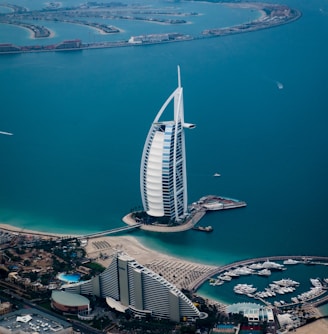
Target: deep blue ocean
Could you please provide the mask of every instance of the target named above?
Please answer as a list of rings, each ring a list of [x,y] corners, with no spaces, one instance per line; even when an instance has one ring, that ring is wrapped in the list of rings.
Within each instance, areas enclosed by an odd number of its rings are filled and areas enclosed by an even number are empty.
[[[277,255],[328,255],[327,239],[328,231],[327,201],[328,197],[328,4],[326,0],[286,0],[285,4],[301,10],[303,16],[294,23],[255,32],[189,42],[123,48],[51,53],[35,53],[0,56],[0,131],[13,132],[14,136],[0,136],[0,221],[27,229],[66,233],[79,233],[105,230],[123,225],[122,216],[141,205],[139,185],[139,169],[142,150],[150,125],[161,106],[177,85],[177,64],[181,66],[182,84],[184,88],[185,120],[197,124],[196,130],[186,132],[189,203],[207,194],[215,194],[246,200],[248,208],[207,214],[200,224],[214,226],[214,232],[209,234],[192,231],[174,234],[160,234],[137,231],[132,234],[147,246],[166,253],[194,261],[218,265],[250,257]],[[91,41],[125,39],[132,35],[176,31],[195,33],[207,28],[226,26],[248,21],[259,16],[259,12],[211,4],[182,2],[147,2],[160,8],[178,6],[185,11],[197,11],[203,15],[188,18],[192,23],[181,27],[116,21],[112,24],[125,30],[121,35],[108,37],[82,26],[45,22],[56,34],[51,40],[30,40],[28,31],[14,26],[0,25],[0,43],[10,42],[18,45],[49,44],[73,38]],[[230,297],[222,295],[222,288],[205,286],[199,290],[208,296],[228,301]],[[38,1],[18,0],[13,3],[39,9],[44,4]],[[328,267],[321,266],[317,274],[328,278]],[[283,89],[278,89],[277,82],[283,83]],[[222,177],[212,177],[217,171]],[[3,6],[0,12],[8,11]]]

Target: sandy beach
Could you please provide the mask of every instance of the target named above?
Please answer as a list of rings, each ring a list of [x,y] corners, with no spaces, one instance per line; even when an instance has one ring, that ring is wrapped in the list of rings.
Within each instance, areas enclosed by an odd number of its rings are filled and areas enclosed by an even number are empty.
[[[157,273],[159,273],[169,281],[178,287],[191,290],[199,283],[204,281],[217,271],[218,267],[191,262],[164,254],[153,250],[144,246],[135,238],[131,236],[102,236],[104,237],[89,238],[85,249],[88,257],[107,268],[111,260],[110,256],[118,251],[124,252],[133,258],[138,262]],[[0,223],[0,229],[14,233],[22,233],[26,234],[37,235],[43,238],[63,237],[68,236],[63,234],[42,232],[19,228],[8,224]]]
[[[319,319],[314,322],[296,329],[297,330],[293,333],[300,334],[328,334],[328,320],[326,319]]]
[[[86,251],[88,256],[104,266],[108,266],[111,260],[110,255],[118,251],[122,251],[136,260],[136,261],[159,274],[180,289],[185,289],[192,290],[198,283],[206,281],[210,277],[217,271],[218,267],[188,261],[174,257],[155,251],[144,246],[135,238],[131,236],[114,236],[110,237],[101,237],[88,240]],[[206,298],[211,304],[215,304],[221,311],[226,311],[227,305],[211,299]]]
[[[215,273],[218,267],[200,264],[173,257],[153,250],[145,247],[135,238],[131,236],[113,236],[111,237],[101,237],[88,240],[86,251],[89,257],[106,267],[111,262],[110,255],[118,251],[122,251],[135,259],[141,264],[161,275],[179,288],[192,289],[196,286],[198,282],[206,280],[210,276]]]
[[[200,283],[205,281],[217,272],[218,267],[188,261],[155,251],[142,245],[136,238],[129,235],[130,236],[106,236],[94,238],[89,238],[85,249],[88,257],[94,261],[106,267],[110,264],[111,259],[111,255],[119,251],[124,252],[141,264],[161,275],[170,282],[175,285],[180,289],[186,289],[191,290]],[[43,238],[59,238],[67,236],[67,234],[41,232],[13,226],[8,224],[0,223],[0,229],[13,233],[19,233],[37,235]],[[211,304],[216,304],[217,308],[225,311],[227,305],[205,297]],[[80,235],[73,235],[77,237]]]
[[[4,223],[0,223],[0,230],[2,230],[13,233],[21,233],[26,234],[37,235],[41,237],[42,238],[56,237],[60,238],[68,236],[68,234],[64,234],[48,232],[37,231],[24,228],[20,227],[13,226],[9,224]],[[71,236],[77,236],[79,235],[75,235],[69,234]]]

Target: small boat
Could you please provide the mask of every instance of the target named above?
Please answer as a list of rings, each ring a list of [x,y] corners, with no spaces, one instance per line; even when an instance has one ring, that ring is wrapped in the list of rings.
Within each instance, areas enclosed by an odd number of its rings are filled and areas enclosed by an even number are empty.
[[[212,226],[208,226],[204,227],[205,226],[201,226],[197,227],[193,227],[192,229],[198,231],[208,232],[212,232],[213,231],[213,227]]]
[[[214,173],[214,175],[212,176],[216,177],[220,177],[222,175],[218,173]]]
[[[284,260],[283,263],[284,264],[293,265],[294,264],[298,264],[299,262],[299,261],[292,259],[286,259],[288,260]]]
[[[310,280],[311,284],[315,287],[322,287],[322,284],[319,278],[313,279],[315,278],[310,278]]]
[[[282,83],[278,81],[276,81],[276,82],[278,89],[283,89],[284,87]]]
[[[13,135],[13,133],[2,131],[0,131],[0,134],[4,135],[8,135],[9,136]]]
[[[219,286],[225,283],[224,282],[224,281],[217,279],[214,284],[215,286]]]

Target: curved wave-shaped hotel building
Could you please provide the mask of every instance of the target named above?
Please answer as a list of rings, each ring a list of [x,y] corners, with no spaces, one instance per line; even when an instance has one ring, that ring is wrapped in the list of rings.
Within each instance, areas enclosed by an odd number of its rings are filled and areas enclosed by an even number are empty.
[[[178,66],[178,86],[165,102],[155,118],[150,129],[145,143],[141,161],[140,176],[140,184],[142,201],[145,212],[152,217],[167,217],[169,221],[180,222],[187,214],[187,182],[186,169],[185,146],[184,128],[195,128],[194,124],[184,123],[183,89],[181,85],[180,70]],[[160,120],[165,110],[166,110],[172,101],[173,105],[173,111],[174,115],[173,120],[166,121]]]
[[[102,298],[106,298],[107,304],[118,311],[123,312],[129,309],[134,314],[141,317],[148,315],[158,318],[179,322],[183,319],[192,319],[206,317],[206,315],[200,312],[190,300],[175,286],[158,274],[152,271],[140,264],[134,259],[122,253],[115,253],[112,258],[112,262],[104,272],[88,281],[64,285],[62,289],[68,292],[86,295],[95,295]]]

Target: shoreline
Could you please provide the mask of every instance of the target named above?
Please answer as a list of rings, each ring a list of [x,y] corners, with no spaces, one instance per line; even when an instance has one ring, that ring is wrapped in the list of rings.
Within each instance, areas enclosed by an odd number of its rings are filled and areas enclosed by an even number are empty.
[[[178,287],[193,290],[193,287],[199,285],[200,282],[204,282],[209,275],[219,270],[220,266],[208,265],[186,260],[182,258],[172,256],[152,249],[145,246],[135,237],[127,235],[121,236],[106,236],[89,238],[85,249],[88,257],[105,267],[109,265],[110,261],[110,255],[118,251],[121,251],[136,259],[139,263],[146,266],[153,271],[162,271],[165,278]],[[33,235],[48,239],[53,237],[58,238],[66,237],[68,234],[42,232],[18,227],[0,222],[0,230],[15,234],[15,233]],[[164,274],[168,271],[174,271],[175,275]],[[75,238],[81,236],[81,234],[69,235]],[[222,304],[220,301],[214,301],[217,303]]]
[[[182,258],[172,256],[152,249],[145,246],[135,237],[128,235],[123,236],[106,236],[89,238],[85,249],[88,257],[94,261],[105,267],[109,266],[111,260],[110,256],[117,251],[123,252],[134,258],[137,262],[156,272],[162,272],[162,276],[180,289],[194,290],[193,287],[206,282],[208,276],[218,271],[221,266],[208,265],[186,260]],[[67,237],[67,234],[44,232],[22,228],[0,222],[0,230],[15,234],[16,233],[21,234],[34,235],[46,239]],[[224,311],[228,305],[222,301],[197,294],[209,302],[216,305],[220,309]],[[77,234],[71,237],[79,237],[80,235]]]
[[[109,265],[111,261],[111,255],[117,252],[124,252],[136,260],[140,264],[157,273],[161,273],[164,278],[181,290],[185,289],[197,294],[209,303],[214,305],[223,312],[226,312],[228,303],[197,292],[200,286],[206,283],[210,277],[214,276],[230,267],[244,263],[250,263],[253,261],[264,260],[268,257],[243,260],[224,265],[207,265],[187,260],[154,250],[145,246],[136,238],[130,235],[125,235],[121,236],[107,236],[88,238],[88,242],[85,248],[87,257],[105,267]],[[318,307],[315,307],[315,321],[296,329],[296,333],[301,334],[309,334],[319,331],[328,330],[328,321]],[[3,223],[0,223],[0,230],[15,234],[16,233],[21,234],[34,235],[46,239],[67,237],[67,234],[36,231],[18,227]],[[288,258],[301,258],[302,256],[274,256],[269,259]],[[78,237],[82,235],[77,234],[71,237]],[[327,259],[327,257],[317,257],[322,258]]]
[[[20,227],[5,223],[0,222],[0,230],[15,234],[25,234],[39,236],[42,238],[47,239],[55,237],[58,238],[69,237],[67,236],[74,237],[78,237],[82,235],[83,234],[77,234],[63,233],[55,232],[39,231],[35,230],[27,229],[24,227]]]
[[[165,278],[180,289],[187,288],[190,281],[188,275],[194,276],[197,273],[202,272],[198,279],[204,283],[204,278],[214,272],[222,269],[226,266],[214,266],[204,265],[165,254],[148,248],[133,236],[106,236],[89,239],[85,248],[87,255],[98,263],[104,266],[108,266],[110,262],[110,255],[118,251],[122,251],[135,258],[141,264],[156,272],[162,267],[163,277]],[[320,310],[316,307],[317,318],[312,322],[295,329],[295,334],[328,333],[328,319],[326,319]],[[58,233],[44,232],[26,229],[3,223],[0,223],[0,230],[12,233],[31,234],[42,237],[46,239],[53,237],[61,238],[68,235]],[[228,304],[210,297],[206,295],[198,294],[208,302],[216,306],[220,311],[225,312]],[[168,271],[174,273],[171,278],[166,275]],[[195,278],[193,277],[192,285],[195,283]]]

